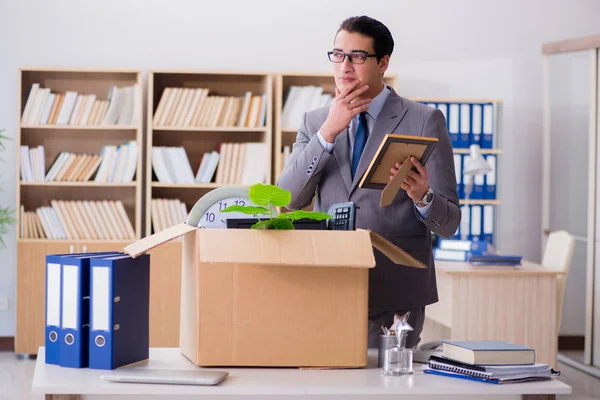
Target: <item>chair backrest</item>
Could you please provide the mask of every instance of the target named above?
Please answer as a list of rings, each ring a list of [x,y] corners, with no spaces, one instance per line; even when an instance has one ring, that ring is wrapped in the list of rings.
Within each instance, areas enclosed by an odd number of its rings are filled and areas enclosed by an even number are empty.
[[[562,316],[563,302],[566,285],[567,277],[571,264],[575,245],[575,241],[574,237],[564,230],[551,232],[546,244],[542,261],[542,265],[546,268],[563,273],[557,277],[557,327],[556,325],[557,335],[560,328]]]

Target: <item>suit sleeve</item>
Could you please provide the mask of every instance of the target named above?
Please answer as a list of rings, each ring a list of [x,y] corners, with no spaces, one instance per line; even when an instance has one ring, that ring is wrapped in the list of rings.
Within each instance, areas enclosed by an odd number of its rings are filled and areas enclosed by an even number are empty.
[[[319,141],[318,137],[315,132],[309,132],[307,125],[307,114],[305,113],[294,144],[290,159],[284,168],[277,182],[278,186],[291,192],[292,198],[288,208],[295,209],[300,209],[309,205],[313,198],[324,168],[328,161],[333,155],[327,152]]]
[[[442,237],[449,237],[455,234],[460,222],[461,215],[458,197],[453,152],[444,116],[439,110],[433,109],[427,116],[423,126],[422,137],[436,137],[439,141],[426,164],[429,177],[429,184],[434,193],[434,198],[426,218],[415,209],[416,216],[432,231]]]

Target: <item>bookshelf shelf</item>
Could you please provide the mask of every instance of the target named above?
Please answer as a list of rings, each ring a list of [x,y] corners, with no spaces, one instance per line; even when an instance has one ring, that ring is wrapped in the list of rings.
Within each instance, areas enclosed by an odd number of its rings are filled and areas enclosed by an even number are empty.
[[[25,67],[18,70],[17,101],[16,162],[17,256],[16,319],[15,352],[34,355],[44,343],[44,318],[45,286],[45,258],[47,254],[93,251],[122,251],[124,245],[142,237],[142,151],[143,135],[141,71],[137,70],[99,69],[72,69],[41,67]],[[103,166],[108,170],[106,179],[96,182],[95,178]],[[115,151],[109,160],[105,151],[107,147],[114,147]]]
[[[151,186],[154,188],[169,188],[176,189],[174,188],[185,189],[212,189],[227,186],[232,186],[230,185],[218,184],[214,183],[200,184],[172,184],[162,183],[154,181]]]
[[[481,149],[481,154],[487,155],[489,154],[493,154],[498,155],[503,154],[503,151],[500,149]],[[453,151],[456,154],[469,154],[469,149],[467,148],[454,148]]]
[[[64,187],[68,188],[87,187],[100,187],[107,188],[105,187],[124,188],[134,188],[137,186],[137,182],[129,182],[125,183],[119,182],[102,183],[98,183],[93,181],[83,182],[25,182],[21,181],[21,186],[28,187]]]
[[[499,205],[501,204],[501,200],[469,200],[468,203],[470,205]],[[460,200],[460,204],[462,205],[466,205],[468,201],[464,200]]]
[[[269,73],[249,71],[153,70],[148,73],[147,107],[146,174],[145,234],[149,235],[185,218],[190,209],[202,195],[213,189],[249,180],[255,183],[261,180],[255,176],[244,176],[246,169],[259,169],[262,161],[264,172],[264,183],[271,183],[272,113],[272,78]],[[203,159],[208,159],[218,153],[218,164],[215,159],[216,167],[206,174],[198,174]],[[255,146],[262,146],[262,153],[254,153]],[[168,217],[157,217],[168,213]]]
[[[192,127],[156,127],[152,130],[157,131],[180,132],[208,132],[231,133],[266,133],[268,129],[263,127],[253,128],[231,127],[216,127],[212,128]]]
[[[291,153],[292,146],[295,141],[297,132],[297,126],[288,126],[289,122],[298,121],[301,114],[312,109],[317,107],[304,106],[300,104],[292,109],[291,117],[284,116],[284,107],[292,87],[306,88],[312,86],[322,89],[322,95],[335,95],[335,83],[332,73],[318,73],[298,72],[292,71],[278,74],[274,76],[274,128],[273,165],[272,176],[273,174],[273,182],[276,183],[284,166],[284,147],[289,147]],[[385,84],[397,90],[397,75],[386,73],[384,77]],[[319,95],[315,93],[315,97]]]
[[[109,130],[114,131],[135,130],[138,128],[134,126],[106,125],[87,126],[85,125],[22,125],[21,129],[31,130],[29,129],[55,130],[96,130],[105,131]]]

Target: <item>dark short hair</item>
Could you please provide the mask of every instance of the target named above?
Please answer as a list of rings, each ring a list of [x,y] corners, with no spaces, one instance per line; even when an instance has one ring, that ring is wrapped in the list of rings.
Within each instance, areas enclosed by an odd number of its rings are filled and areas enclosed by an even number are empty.
[[[391,33],[385,25],[379,21],[367,16],[356,16],[348,18],[342,22],[335,36],[342,30],[352,33],[357,33],[373,38],[373,45],[377,60],[378,63],[384,55],[391,56],[394,46],[394,41]]]

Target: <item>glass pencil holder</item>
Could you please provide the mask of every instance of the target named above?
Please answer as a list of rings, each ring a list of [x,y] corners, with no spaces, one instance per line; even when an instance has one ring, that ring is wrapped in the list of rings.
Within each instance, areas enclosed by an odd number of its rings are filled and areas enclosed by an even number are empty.
[[[384,354],[382,374],[389,376],[399,376],[413,373],[413,351],[409,348],[402,348],[398,346],[394,346],[394,347],[386,349]]]

